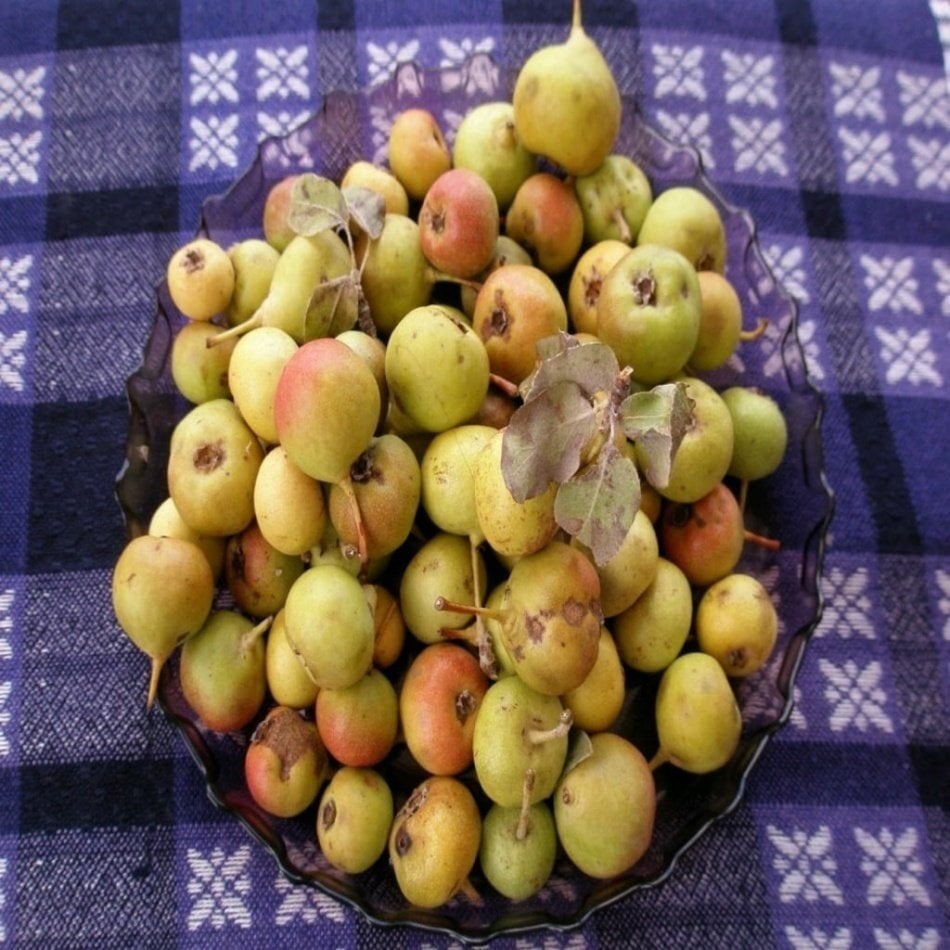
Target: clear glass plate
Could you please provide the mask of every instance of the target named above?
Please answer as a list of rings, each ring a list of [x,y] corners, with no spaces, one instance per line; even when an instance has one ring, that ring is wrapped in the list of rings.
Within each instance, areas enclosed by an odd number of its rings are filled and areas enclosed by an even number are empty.
[[[775,279],[760,250],[750,214],[727,203],[706,176],[697,152],[668,142],[643,121],[633,101],[626,101],[617,149],[639,162],[657,191],[675,184],[691,184],[708,194],[721,211],[728,236],[727,274],[740,294],[748,324],[759,317],[768,318],[768,329],[760,342],[740,348],[741,366],[733,362],[706,378],[720,389],[734,381],[760,386],[780,401],[789,423],[789,450],[778,472],[750,487],[747,502],[747,525],[781,540],[778,553],[748,544],[741,567],[761,577],[776,599],[780,618],[779,643],[766,669],[736,685],[745,728],[734,759],[712,775],[694,776],[665,765],[657,771],[658,809],[654,838],[649,852],[628,872],[610,881],[591,880],[562,859],[548,885],[532,899],[516,903],[501,898],[473,871],[473,882],[484,898],[478,904],[463,896],[432,912],[409,906],[400,894],[385,857],[367,872],[353,877],[332,868],[319,851],[314,830],[315,807],[295,820],[278,820],[262,812],[249,797],[243,781],[243,754],[249,733],[218,735],[204,730],[180,693],[176,657],[167,665],[158,691],[161,708],[178,730],[204,777],[211,800],[230,813],[273,854],[287,877],[301,886],[317,887],[382,925],[404,924],[450,933],[464,940],[484,940],[501,933],[574,926],[605,905],[662,881],[673,872],[678,857],[739,802],[748,775],[768,741],[790,715],[794,682],[804,649],[821,613],[820,573],[833,500],[824,475],[821,438],[822,398],[810,383],[798,335],[796,304]],[[263,141],[252,165],[226,193],[205,201],[199,230],[225,246],[246,236],[259,236],[264,199],[270,185],[291,172],[313,170],[338,180],[346,166],[357,158],[380,158],[389,123],[396,112],[415,104],[431,109],[448,130],[477,102],[508,97],[512,82],[488,56],[476,56],[457,69],[431,72],[406,64],[392,80],[357,94],[330,94],[313,118],[286,136]],[[117,496],[131,537],[146,530],[152,511],[167,494],[165,471],[170,431],[188,407],[172,386],[168,362],[171,340],[182,321],[159,282],[155,318],[140,367],[127,381],[130,416],[126,461],[117,479]],[[656,677],[630,675],[625,706],[615,729],[631,738],[649,758],[657,746],[651,723]],[[396,753],[385,768],[398,796],[407,792],[419,777],[404,755]]]

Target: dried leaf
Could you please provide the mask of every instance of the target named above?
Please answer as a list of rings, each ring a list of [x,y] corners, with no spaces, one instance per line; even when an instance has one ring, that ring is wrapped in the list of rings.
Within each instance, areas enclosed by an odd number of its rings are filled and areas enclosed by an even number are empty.
[[[585,394],[591,397],[599,392],[612,391],[619,372],[619,365],[611,348],[605,344],[596,342],[582,344],[574,337],[564,332],[537,342],[537,351],[539,362],[534,372],[525,379],[520,388],[523,400],[527,403],[558,382],[568,380],[579,386]]]
[[[653,485],[662,489],[668,482],[672,463],[679,446],[693,419],[692,411],[693,401],[688,397],[683,383],[667,383],[656,386],[651,389],[630,394],[624,401],[621,407],[622,425],[625,436],[637,443],[645,459],[644,465],[646,478]]]
[[[517,409],[512,416],[502,438],[502,469],[506,483],[516,501],[522,502],[545,492],[552,481],[560,483],[572,477],[580,465],[581,453],[596,431],[597,419],[595,408],[577,384],[569,380],[560,380]]]
[[[348,186],[342,191],[348,210],[349,215],[359,228],[373,240],[377,240],[382,232],[385,218],[386,207],[384,198],[377,192],[361,186]]]
[[[305,236],[313,236],[329,229],[345,226],[348,220],[348,211],[346,201],[338,186],[331,180],[313,173],[303,173],[295,180],[291,193],[291,201],[288,217],[289,226],[297,234]]]
[[[640,483],[635,464],[611,441],[607,441],[594,459],[559,487],[555,502],[555,517],[559,526],[589,549],[596,564],[603,565],[619,550],[632,524],[640,503]]]

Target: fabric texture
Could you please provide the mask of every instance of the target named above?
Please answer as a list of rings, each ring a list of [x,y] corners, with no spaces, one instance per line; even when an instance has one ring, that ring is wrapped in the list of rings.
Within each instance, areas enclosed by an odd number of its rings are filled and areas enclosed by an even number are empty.
[[[268,851],[207,797],[202,777],[173,726],[143,702],[148,660],[120,633],[110,601],[110,571],[127,536],[113,490],[129,431],[125,382],[139,364],[155,311],[155,287],[173,250],[196,231],[204,199],[223,192],[249,167],[263,138],[285,134],[307,118],[330,91],[368,89],[393,80],[403,63],[460,70],[477,53],[514,70],[535,47],[564,37],[570,4],[349,0],[226,4],[99,0],[8,0],[0,6],[0,735],[0,941],[19,947],[440,947],[458,944],[448,935],[373,925],[343,903],[283,877]],[[821,584],[825,608],[798,670],[793,715],[760,755],[740,802],[681,856],[668,880],[602,908],[576,929],[500,937],[498,947],[937,948],[950,940],[950,419],[946,384],[950,375],[950,16],[946,3],[878,0],[587,1],[584,23],[648,122],[668,138],[700,149],[706,169],[728,200],[751,211],[766,260],[799,306],[799,331],[811,379],[824,395],[825,468],[836,500]],[[384,157],[385,128],[362,123],[367,158]],[[490,81],[462,69],[458,82]]]

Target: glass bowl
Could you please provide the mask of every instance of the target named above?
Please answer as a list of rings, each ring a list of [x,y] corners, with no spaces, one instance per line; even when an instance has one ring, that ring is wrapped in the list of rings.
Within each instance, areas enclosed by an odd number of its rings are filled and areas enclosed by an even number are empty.
[[[167,664],[159,688],[159,704],[179,732],[205,779],[210,800],[233,815],[273,855],[288,879],[339,898],[379,925],[407,925],[451,934],[466,941],[546,927],[560,929],[576,926],[601,907],[666,879],[684,850],[696,844],[711,823],[730,812],[742,796],[746,779],[770,738],[790,716],[796,672],[822,609],[820,578],[825,538],[833,504],[823,471],[821,432],[823,401],[809,380],[797,329],[796,302],[779,286],[760,250],[750,214],[726,202],[706,176],[698,152],[667,141],[643,121],[634,102],[627,99],[616,151],[632,156],[649,176],[655,192],[679,183],[697,186],[715,202],[724,219],[728,242],[726,273],[739,293],[747,322],[765,316],[769,325],[759,342],[741,347],[738,358],[705,378],[719,388],[739,381],[761,387],[780,401],[789,425],[789,447],[783,464],[773,475],[751,485],[746,499],[747,527],[780,539],[777,553],[750,543],[739,567],[759,576],[775,598],[780,618],[778,645],[765,669],[735,685],[743,717],[743,735],[737,752],[725,767],[709,775],[692,775],[665,764],[656,771],[658,807],[653,843],[646,855],[628,872],[606,882],[586,877],[562,857],[545,889],[517,904],[499,897],[474,869],[472,881],[483,898],[479,904],[462,895],[433,912],[407,905],[383,856],[372,869],[355,876],[335,870],[320,853],[314,831],[315,806],[295,820],[278,820],[261,811],[250,798],[243,780],[243,754],[250,731],[220,735],[205,730],[181,694],[175,657]],[[260,236],[263,202],[270,186],[288,173],[313,170],[337,180],[351,160],[382,157],[387,128],[396,112],[413,105],[429,108],[449,131],[476,102],[509,97],[512,80],[483,54],[454,69],[429,72],[409,63],[390,80],[357,94],[329,94],[318,112],[288,135],[263,141],[252,165],[227,192],[204,201],[199,231],[226,246],[244,237]],[[190,406],[176,393],[169,371],[170,344],[182,320],[169,299],[164,281],[157,286],[157,308],[141,366],[127,381],[130,417],[126,460],[117,479],[117,495],[130,536],[145,532],[152,512],[167,495],[165,472],[171,428]],[[626,702],[614,729],[632,739],[649,759],[657,747],[651,712],[658,676],[629,675]],[[386,767],[398,800],[419,777],[396,753]]]

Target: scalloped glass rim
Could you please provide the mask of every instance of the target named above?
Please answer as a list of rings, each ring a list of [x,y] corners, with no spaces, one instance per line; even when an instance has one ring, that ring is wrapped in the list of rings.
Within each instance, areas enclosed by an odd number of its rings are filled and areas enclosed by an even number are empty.
[[[517,904],[498,898],[486,884],[481,905],[459,897],[433,912],[405,905],[383,860],[356,878],[336,871],[321,857],[312,833],[312,815],[287,823],[262,813],[246,795],[239,765],[245,736],[217,736],[202,729],[178,690],[176,657],[169,663],[160,683],[159,704],[178,731],[203,775],[211,801],[232,814],[272,854],[288,879],[337,897],[380,925],[409,925],[473,942],[545,927],[563,931],[584,922],[595,910],[668,878],[681,855],[741,800],[748,775],[771,737],[790,717],[794,683],[806,645],[822,613],[820,582],[826,534],[835,503],[824,473],[821,428],[824,401],[809,379],[798,331],[797,305],[775,279],[761,251],[751,215],[727,202],[707,177],[698,151],[671,143],[645,123],[633,101],[627,99],[616,150],[637,159],[657,189],[688,183],[707,193],[723,214],[729,246],[727,273],[739,291],[746,314],[767,315],[770,329],[761,345],[743,349],[742,381],[763,386],[780,400],[789,420],[790,448],[782,468],[770,478],[751,486],[747,502],[750,527],[776,531],[783,545],[778,555],[750,548],[743,563],[751,571],[770,572],[781,620],[780,642],[772,662],[756,676],[737,685],[745,723],[741,744],[730,764],[709,776],[691,776],[666,765],[657,772],[659,804],[653,847],[632,870],[610,881],[592,881],[561,860],[550,885],[534,898]],[[260,232],[260,215],[267,187],[284,174],[309,168],[338,179],[348,162],[372,155],[372,129],[381,117],[412,104],[460,115],[479,101],[508,97],[513,77],[502,75],[490,57],[479,54],[454,70],[426,71],[412,63],[402,66],[393,81],[356,94],[331,93],[319,111],[288,135],[263,140],[253,163],[225,193],[206,199],[198,231],[226,244]],[[168,365],[171,340],[180,321],[162,280],[156,287],[157,309],[140,368],[126,382],[130,413],[126,458],[116,482],[116,493],[130,537],[146,530],[150,514],[166,494],[165,470],[170,429],[188,407],[175,392]],[[633,677],[618,729],[634,737],[647,755],[655,739],[636,712],[650,707],[655,679]],[[707,378],[720,388],[739,378],[731,365]]]

